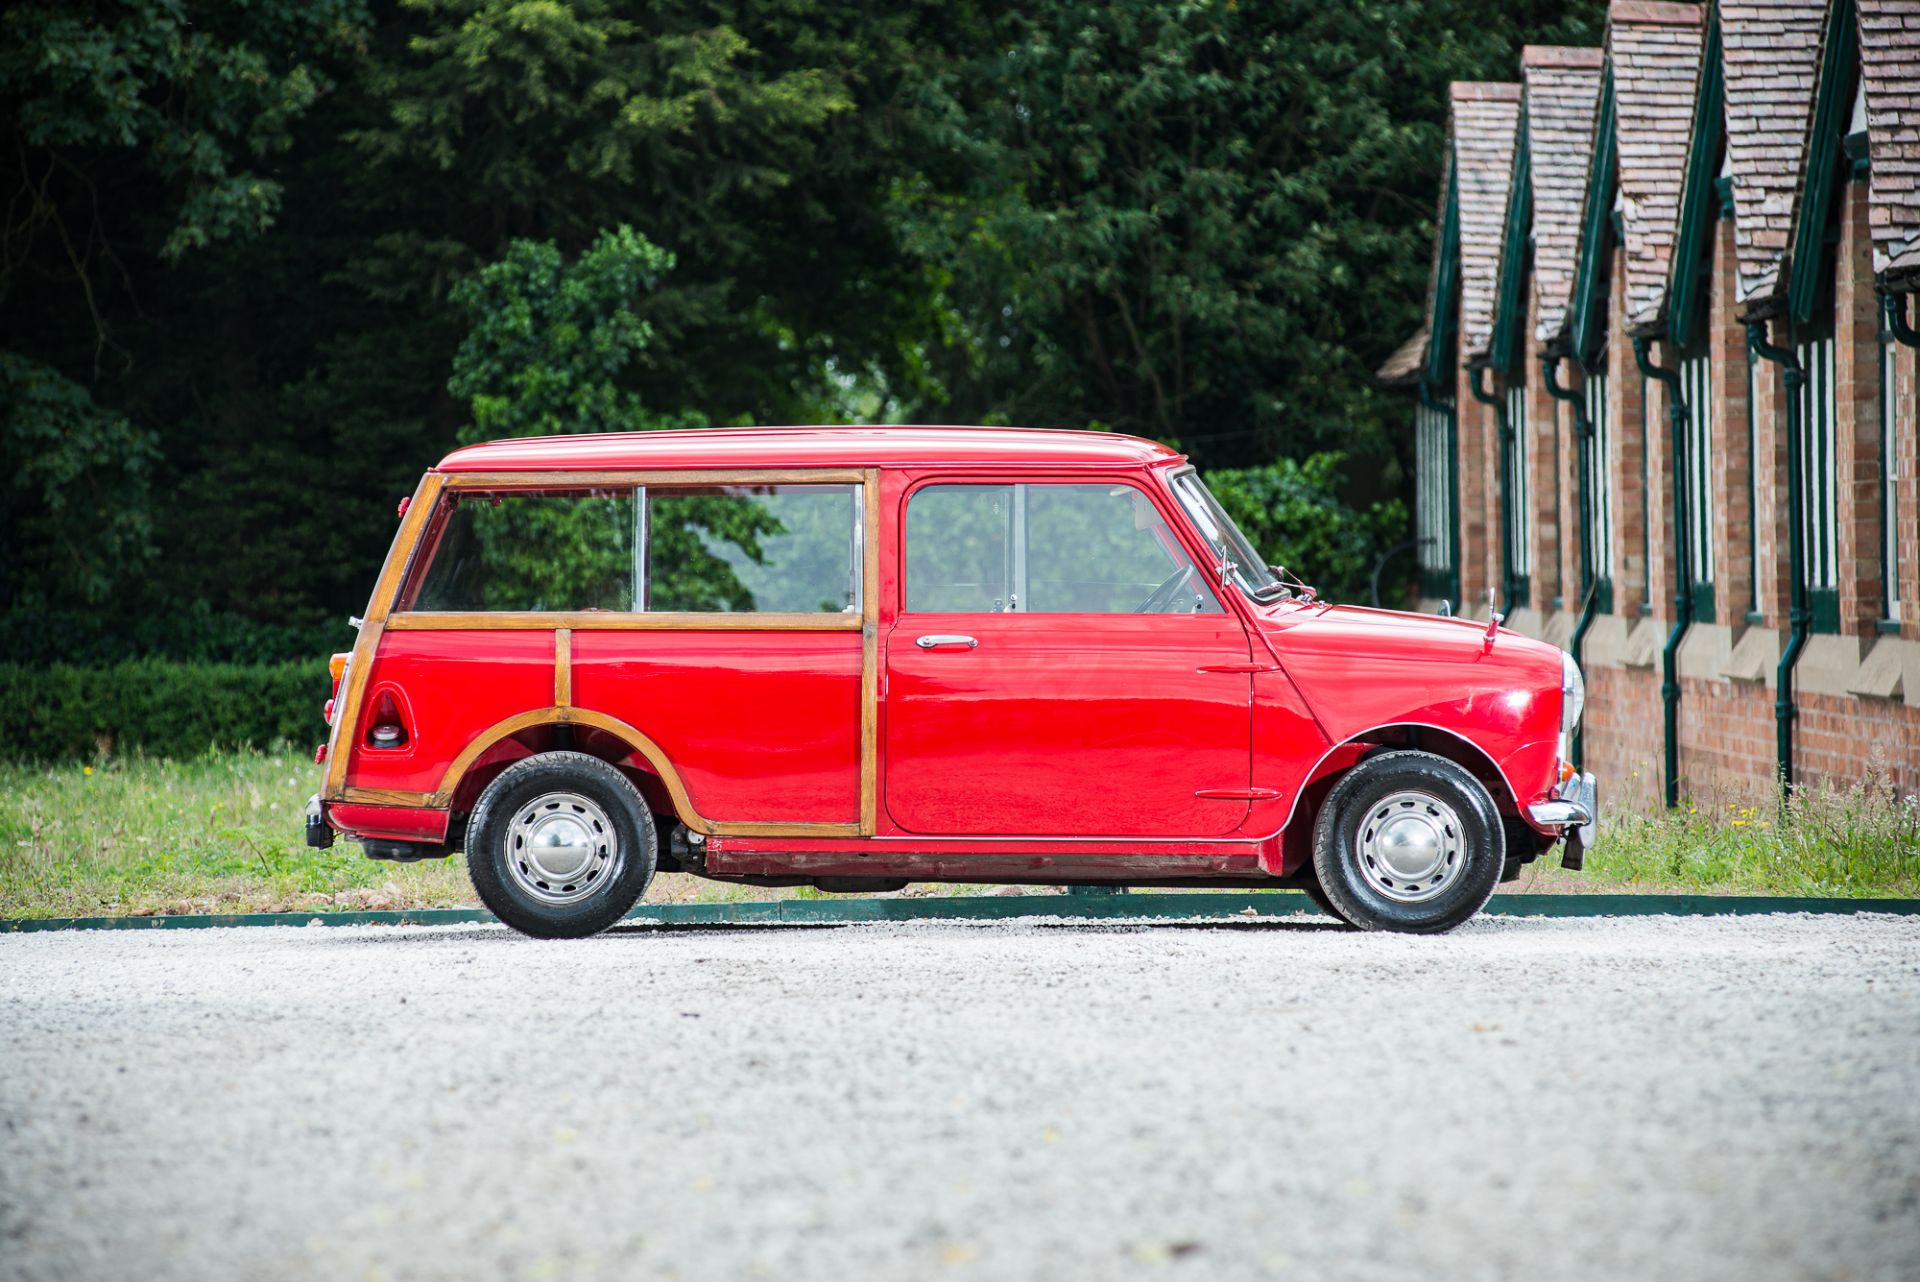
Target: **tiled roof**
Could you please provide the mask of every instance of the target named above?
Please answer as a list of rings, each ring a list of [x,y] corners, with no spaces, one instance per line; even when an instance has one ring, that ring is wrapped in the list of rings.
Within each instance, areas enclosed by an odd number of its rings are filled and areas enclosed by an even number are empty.
[[[1826,0],[1731,0],[1720,7],[1725,87],[1728,160],[1732,178],[1739,301],[1743,303],[1769,298],[1778,291],[1780,261],[1788,243],[1812,104]]]
[[[1597,101],[1602,80],[1603,50],[1583,47],[1526,46],[1522,56],[1526,124],[1532,189],[1534,256],[1533,273],[1538,305],[1537,339],[1548,340],[1562,329],[1576,271],[1584,188],[1592,150]],[[1508,234],[1524,234],[1525,229],[1508,229]]]
[[[1396,349],[1378,369],[1375,374],[1376,381],[1383,386],[1405,386],[1418,382],[1426,366],[1429,330],[1425,324],[1419,330]]]
[[[1511,174],[1521,89],[1518,83],[1454,82],[1450,88],[1449,144],[1458,172],[1460,231],[1460,329],[1463,351],[1470,356],[1483,355],[1489,344],[1495,316],[1497,275]]]
[[[1861,69],[1865,92],[1870,168],[1870,225],[1874,246],[1874,269],[1902,274],[1920,267],[1920,0],[1858,0]]]
[[[1704,40],[1703,9],[1697,5],[1628,0],[1614,0],[1609,11],[1607,47],[1613,75],[1626,285],[1625,313],[1629,326],[1657,320],[1663,301],[1677,224]]]

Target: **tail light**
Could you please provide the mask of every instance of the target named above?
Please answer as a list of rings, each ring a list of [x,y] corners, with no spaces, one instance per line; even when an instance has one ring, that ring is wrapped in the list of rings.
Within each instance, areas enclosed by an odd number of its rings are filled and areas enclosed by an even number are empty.
[[[408,718],[394,692],[383,688],[376,697],[366,739],[368,746],[377,749],[397,749],[407,745],[411,737],[408,726]]]

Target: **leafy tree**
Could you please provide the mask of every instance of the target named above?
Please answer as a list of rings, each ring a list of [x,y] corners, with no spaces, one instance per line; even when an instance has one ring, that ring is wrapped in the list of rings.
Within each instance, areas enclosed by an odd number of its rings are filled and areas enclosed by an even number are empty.
[[[1343,454],[1321,451],[1298,461],[1287,459],[1259,468],[1212,471],[1206,475],[1207,486],[1270,564],[1282,566],[1317,589],[1325,599],[1367,602],[1375,558],[1407,528],[1407,510],[1398,499],[1375,503],[1358,511],[1341,498]]]
[[[113,244],[132,234],[152,234],[161,258],[174,262],[196,248],[261,234],[273,223],[284,190],[278,180],[247,166],[289,149],[293,125],[333,83],[313,58],[361,41],[366,20],[364,0],[269,0],[244,6],[186,0],[129,0],[113,4],[26,0],[8,7],[0,49],[0,98],[12,123],[12,195],[0,263],[0,301],[20,286],[19,274],[45,267],[33,255],[38,239],[58,241],[57,274],[83,293],[102,345],[111,342],[97,294],[118,270]],[[147,204],[111,199],[127,190],[129,171],[146,185]]]
[[[33,495],[0,523],[10,551],[6,591],[16,604],[140,595],[136,576],[150,564],[150,480],[165,478],[159,449],[168,437],[117,406],[133,373],[159,389],[180,376],[163,364],[149,372],[137,359],[130,331],[144,327],[142,302],[181,285],[172,269],[199,252],[256,238],[275,222],[284,185],[259,166],[291,148],[295,124],[333,84],[323,64],[358,47],[366,32],[363,0],[261,0],[241,6],[201,0],[127,0],[123,3],[22,0],[0,13],[0,118],[9,136],[0,168],[6,214],[0,224],[0,369],[4,369],[5,458],[17,490]]]
[[[897,187],[904,247],[942,275],[941,296],[955,322],[938,370],[962,416],[1053,426],[1104,426],[1179,443],[1209,466],[1248,464],[1333,446],[1390,458],[1403,414],[1369,390],[1370,368],[1417,324],[1428,265],[1448,79],[1513,76],[1521,38],[1597,34],[1599,6],[1430,0],[1372,0],[1351,4],[1165,4],[1155,0],[1040,0],[999,11],[947,58],[917,67],[922,123],[936,159]]]
[[[940,11],[926,0],[875,14],[867,6],[762,0],[725,4],[583,0],[567,5],[521,0],[406,0],[396,23],[376,41],[362,89],[383,112],[343,134],[355,156],[385,188],[406,193],[397,225],[359,250],[358,272],[425,299],[443,294],[448,281],[501,256],[512,238],[551,239],[566,253],[579,252],[604,228],[625,224],[674,251],[680,265],[671,285],[650,295],[641,316],[661,339],[660,358],[642,373],[648,399],[698,405],[709,418],[808,421],[827,411],[823,371],[885,370],[892,384],[911,385],[914,348],[933,328],[918,268],[899,259],[885,211],[888,185],[914,159],[888,112],[891,87],[915,56],[914,33]]]
[[[672,264],[674,258],[625,225],[603,233],[570,265],[553,242],[515,241],[501,260],[486,266],[454,287],[451,301],[464,310],[472,327],[454,354],[449,392],[471,403],[471,419],[460,435],[469,442],[497,437],[645,429],[657,425],[630,384],[632,367],[652,338],[651,326],[637,314]]]
[[[11,480],[0,523],[0,542],[8,551],[0,561],[0,604],[43,606],[102,602],[124,576],[137,572],[151,553],[147,508],[149,478],[158,454],[152,435],[94,404],[82,388],[38,363],[0,351],[0,467]]]
[[[1349,6],[1053,0],[1018,7],[832,0],[17,0],[0,11],[0,345],[43,392],[8,405],[11,448],[41,451],[73,422],[77,449],[0,512],[6,547],[90,546],[97,496],[110,491],[128,541],[86,560],[117,579],[101,609],[115,644],[184,609],[209,646],[252,655],[273,636],[342,635],[391,536],[393,503],[442,452],[478,430],[475,405],[448,385],[476,325],[453,291],[528,240],[575,266],[620,226],[675,255],[602,334],[631,355],[605,380],[612,403],[542,402],[554,423],[644,411],[647,423],[922,419],[1114,426],[1175,439],[1214,470],[1339,447],[1352,459],[1339,495],[1358,512],[1404,488],[1404,408],[1369,391],[1364,374],[1416,324],[1428,259],[1447,78],[1512,78],[1522,41],[1597,38],[1596,0],[1364,0]],[[15,612],[89,581],[35,555],[3,571]],[[478,364],[464,368],[510,417],[528,385]],[[730,542],[715,548],[746,592],[765,568]],[[787,514],[788,533],[751,535],[765,555],[805,532]],[[21,542],[31,490],[37,542]],[[137,455],[146,490],[120,477]],[[555,368],[557,348],[522,353]]]

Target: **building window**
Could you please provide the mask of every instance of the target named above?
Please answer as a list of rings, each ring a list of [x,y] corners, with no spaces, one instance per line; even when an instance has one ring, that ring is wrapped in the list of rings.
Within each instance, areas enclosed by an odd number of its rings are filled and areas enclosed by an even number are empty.
[[[1454,533],[1453,484],[1455,419],[1451,404],[1443,402],[1421,401],[1415,413],[1416,524],[1417,550],[1422,596],[1452,600],[1458,595],[1453,562]]]
[[[1614,567],[1612,536],[1614,526],[1612,473],[1613,459],[1613,432],[1608,409],[1608,376],[1601,367],[1586,374],[1583,383],[1586,416],[1594,434],[1588,462],[1590,506],[1589,528],[1585,535],[1591,540],[1590,560],[1594,576],[1595,609],[1606,614],[1612,611],[1612,582]]]
[[[1510,551],[1509,573],[1512,581],[1509,609],[1529,605],[1532,568],[1532,516],[1528,485],[1528,432],[1525,381],[1515,379],[1505,391],[1505,419],[1512,443],[1508,451],[1507,508],[1505,513]]]
[[[1835,347],[1830,310],[1822,328],[1798,340],[1797,356],[1805,377],[1802,392],[1801,470],[1803,479],[1802,530],[1805,572],[1814,630],[1828,632],[1838,631],[1837,501]]]
[[[1712,427],[1717,413],[1713,392],[1709,342],[1704,324],[1699,339],[1681,354],[1680,366],[1681,390],[1686,418],[1684,433],[1687,520],[1689,528],[1685,532],[1694,620],[1714,622],[1716,569],[1713,533]]]
[[[1902,617],[1902,602],[1900,598],[1900,513],[1898,501],[1897,480],[1899,456],[1897,446],[1897,378],[1899,346],[1887,327],[1883,311],[1881,342],[1880,414],[1879,423],[1880,432],[1882,619],[1896,624]]]

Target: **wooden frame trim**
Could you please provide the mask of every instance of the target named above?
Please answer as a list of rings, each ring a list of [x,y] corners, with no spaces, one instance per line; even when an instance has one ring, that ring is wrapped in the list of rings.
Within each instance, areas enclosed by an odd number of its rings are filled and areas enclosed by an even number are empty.
[[[860,835],[871,836],[877,832],[877,725],[879,694],[878,620],[880,587],[880,470],[874,468],[865,473],[862,534],[863,580],[862,605],[862,676],[860,686],[860,765],[859,769]]]
[[[432,808],[432,794],[403,790],[349,787],[344,790],[344,796],[340,799],[343,803],[418,808]]]
[[[343,679],[335,721],[329,736],[327,764],[322,793],[327,800],[345,800],[347,770],[361,705],[370,677],[373,660],[391,608],[420,540],[420,535],[435,507],[444,483],[442,474],[431,472],[424,474],[400,521],[362,621]]]
[[[612,716],[579,708],[558,706],[528,711],[502,720],[474,737],[448,767],[436,792],[426,796],[425,805],[432,808],[447,808],[468,771],[480,757],[515,734],[546,725],[578,725],[600,730],[626,742],[650,765],[666,787],[679,819],[691,830],[704,835],[769,836],[863,836],[861,823],[713,821],[698,813],[676,768],[657,743],[633,726]]]
[[[862,617],[846,613],[724,612],[593,612],[477,611],[447,612],[411,611],[394,614],[384,626],[391,631],[490,630],[558,630],[707,631],[859,631],[863,626]]]
[[[679,819],[693,832],[711,836],[872,836],[877,830],[877,760],[880,469],[825,469],[498,473],[425,473],[397,530],[350,658],[331,741],[323,797],[330,802],[447,808],[473,762],[513,734],[542,725],[581,725],[604,731],[633,746],[665,784]],[[756,483],[850,484],[862,487],[862,592],[860,614],[522,612],[390,612],[443,488],[467,488]],[[801,631],[861,632],[859,820],[851,823],[715,821],[698,814],[676,769],[658,744],[630,724],[608,715],[572,706],[572,632],[576,630]],[[451,762],[433,794],[345,786],[354,728],[382,633],[386,630],[555,630],[554,706],[509,716],[473,738]]]
[[[438,473],[449,488],[549,488],[572,489],[618,486],[708,486],[798,484],[862,484],[866,474],[863,470],[843,468],[684,469],[648,470],[461,472]]]

